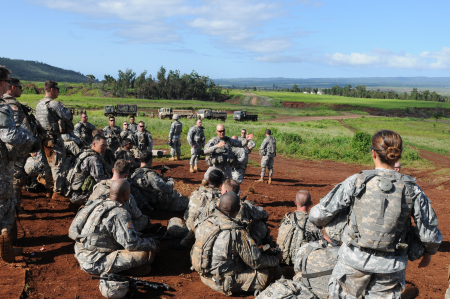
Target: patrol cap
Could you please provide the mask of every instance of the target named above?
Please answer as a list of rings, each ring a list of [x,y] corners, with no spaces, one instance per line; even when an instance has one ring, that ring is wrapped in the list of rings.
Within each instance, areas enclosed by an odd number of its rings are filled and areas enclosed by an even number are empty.
[[[124,298],[128,291],[129,287],[129,282],[127,281],[118,281],[100,280],[99,285],[99,289],[102,295],[107,298],[113,299],[117,299]]]
[[[172,118],[176,120],[180,119],[179,118],[179,115],[178,114],[174,114]]]

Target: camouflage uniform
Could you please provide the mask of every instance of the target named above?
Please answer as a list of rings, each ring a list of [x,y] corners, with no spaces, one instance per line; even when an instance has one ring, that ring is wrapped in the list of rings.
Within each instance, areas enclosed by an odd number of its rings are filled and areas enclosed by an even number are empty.
[[[91,149],[89,149],[82,152],[76,159],[72,168],[68,171],[67,178],[68,184],[70,184],[67,188],[65,195],[71,197],[71,202],[77,204],[84,204],[92,193],[92,189],[95,183],[112,177],[112,167],[103,160],[99,154]]]
[[[45,179],[47,191],[48,190],[53,188],[55,192],[60,193],[62,188],[63,180],[61,173],[61,167],[66,157],[64,142],[61,136],[60,127],[58,123],[60,120],[65,123],[71,123],[71,112],[60,102],[49,97],[46,97],[39,101],[36,108],[36,117],[40,124],[45,129],[47,136],[42,141],[42,150],[45,167]]]
[[[136,123],[129,123],[128,128],[134,133],[138,132],[138,124]]]
[[[205,144],[205,140],[204,129],[202,126],[198,127],[195,125],[190,128],[188,132],[187,139],[188,142],[191,148],[191,154],[190,165],[197,165],[199,161],[200,155],[202,149]]]
[[[93,275],[98,275],[104,273],[117,273],[149,263],[149,252],[155,252],[157,246],[155,242],[152,238],[140,238],[137,234],[134,227],[132,218],[128,210],[123,205],[118,202],[110,200],[97,199],[90,204],[84,207],[76,216],[69,230],[69,236],[75,240],[75,256],[80,264],[81,269],[86,272]],[[85,222],[85,225],[79,224]]]
[[[235,169],[236,172],[239,173],[239,177],[242,177],[242,179],[244,178],[248,162],[249,156],[251,152],[250,148],[251,146],[252,150],[256,147],[256,143],[252,140],[248,140],[248,142],[247,143],[246,137],[238,137],[238,140],[242,142],[243,144],[247,144],[243,147],[246,153],[246,158],[243,163],[240,163]]]
[[[174,181],[171,177],[166,180],[159,176],[155,171],[148,167],[144,166],[135,171],[131,177],[133,188],[132,189],[132,193],[141,209],[148,206],[167,211],[184,211],[188,205],[188,199],[184,196],[174,189]]]
[[[431,255],[436,253],[442,240],[442,235],[437,226],[438,222],[430,201],[424,193],[411,177],[403,175],[392,170],[378,168],[374,171],[369,171],[353,175],[337,186],[322,199],[320,203],[312,208],[310,214],[310,221],[317,226],[323,226],[332,221],[334,217],[342,211],[348,214],[348,208],[354,205],[353,209],[360,209],[359,202],[368,197],[379,194],[373,198],[384,199],[383,203],[399,192],[398,197],[394,197],[389,204],[390,210],[383,211],[392,218],[392,212],[398,210],[402,227],[394,227],[395,234],[401,233],[402,237],[396,236],[394,242],[386,242],[387,246],[395,249],[397,240],[402,240],[407,220],[412,216],[416,224],[418,235],[426,253]],[[360,211],[351,212],[349,225],[345,227],[342,237],[343,244],[339,251],[339,259],[334,269],[328,287],[328,292],[331,298],[357,298],[363,294],[366,299],[377,298],[400,298],[401,289],[405,287],[405,270],[407,265],[409,252],[401,249],[392,252],[369,249],[354,243],[364,241],[367,236],[366,230],[381,223],[392,221],[380,213],[380,208],[375,206],[380,204],[380,200],[372,200],[366,208],[372,211],[363,215],[362,223],[355,225],[355,219],[359,219]],[[382,187],[372,187],[381,178],[391,178],[394,188],[386,195],[375,189]],[[364,184],[363,178],[368,179],[373,173],[377,174]],[[355,228],[364,233],[355,237]],[[385,218],[375,218],[380,215]],[[386,232],[385,239],[389,236]],[[376,234],[369,230],[370,234]]]
[[[80,146],[81,148],[83,145],[82,140],[78,137],[73,132],[69,134],[62,134],[61,136],[64,141],[64,146],[67,154],[74,156],[75,156],[81,152]]]
[[[248,163],[248,155],[245,150],[246,149],[242,148],[233,147],[232,151],[236,159],[232,168],[232,178],[237,181],[241,184],[243,180],[246,168],[246,166]]]
[[[133,222],[135,230],[138,232],[140,232],[146,228],[150,223],[150,218],[147,216],[142,214],[141,210],[138,207],[134,197],[130,194],[130,199],[123,204],[123,207],[129,212]],[[98,183],[94,186],[93,191],[89,198],[88,202],[85,204],[87,205],[91,204],[94,200],[100,199],[107,200],[110,196],[110,189],[112,180],[103,180]]]
[[[120,136],[121,140],[127,139],[125,138],[132,140],[130,141],[134,141],[134,132],[131,130],[129,129],[125,130],[127,131],[123,130],[120,132]]]
[[[131,161],[130,164],[130,173],[132,173],[135,169],[140,167],[140,163],[137,161],[136,161],[135,157],[131,151],[128,151],[123,148],[119,148],[116,152],[115,154],[115,158],[116,160],[123,159],[127,161]]]
[[[195,230],[196,241],[191,252],[191,258],[193,267],[200,275],[202,282],[214,290],[227,295],[230,295],[243,292],[251,292],[264,289],[270,282],[273,277],[279,262],[277,257],[262,254],[254,241],[243,227],[231,221],[217,212],[213,216],[208,218]],[[211,251],[208,255],[206,251]]]
[[[261,163],[261,177],[263,178],[265,174],[266,168],[267,167],[269,171],[269,178],[271,178],[273,174],[273,168],[274,158],[276,155],[276,140],[273,136],[269,136],[265,138],[260,147]]]
[[[43,161],[42,152],[38,150],[36,157],[29,157],[26,161],[24,169],[27,175],[34,177],[42,176],[43,178],[44,174],[44,168],[45,166]]]
[[[74,126],[74,131],[73,131],[75,135],[76,136],[82,140],[83,140],[85,145],[89,145],[92,144],[93,138],[92,133],[96,128],[94,125],[88,122],[84,123],[81,121]]]
[[[181,156],[181,141],[182,123],[177,120],[173,121],[175,122],[172,122],[169,134],[169,140],[172,140],[171,152],[171,156],[174,157],[176,153],[177,158]]]
[[[279,226],[279,230],[277,240],[277,244],[283,252],[283,261],[288,265],[292,264],[295,252],[306,243],[313,241],[319,240],[320,236],[320,230],[310,222],[307,212],[303,211],[296,211],[293,213],[287,213],[281,221]]]
[[[205,155],[210,155],[207,159],[207,164],[210,166],[206,172],[203,179],[207,181],[209,174],[212,170],[217,169],[223,172],[225,177],[224,179],[232,178],[232,163],[234,163],[235,159],[232,149],[232,147],[243,147],[247,145],[247,140],[243,142],[225,136],[223,140],[216,136],[209,141],[206,145],[204,151]],[[218,148],[217,145],[220,141],[225,141],[225,145],[221,148]]]
[[[21,191],[26,181],[24,166],[29,155],[29,151],[25,150],[19,152],[17,157],[14,162],[14,191],[18,207],[22,201],[22,195]],[[33,136],[32,130],[30,125],[23,110],[22,105],[18,100],[8,94],[3,95],[3,99],[11,108],[13,112],[14,119],[16,127],[21,127],[28,135]]]
[[[135,136],[134,143],[135,147],[141,152],[145,150],[147,150],[152,151],[153,147],[153,141],[152,136],[150,132],[146,130],[142,131],[144,132],[138,132],[140,131],[135,132]]]
[[[21,127],[16,127],[13,111],[10,106],[0,101],[0,169],[3,169],[0,173],[0,231],[5,228],[11,230],[14,222],[14,215],[16,200],[13,187],[14,177],[14,161],[10,158],[6,144],[13,146],[12,151],[16,148],[22,147],[29,150],[37,140]]]
[[[112,127],[108,126],[106,126],[103,130],[107,139],[107,143],[112,152],[115,153],[116,151],[121,145],[120,135],[122,130],[117,126]]]

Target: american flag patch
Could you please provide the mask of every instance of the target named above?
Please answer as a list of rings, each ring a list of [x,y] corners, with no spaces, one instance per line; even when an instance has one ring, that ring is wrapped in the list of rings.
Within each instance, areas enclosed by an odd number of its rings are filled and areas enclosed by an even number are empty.
[[[18,107],[16,106],[11,106],[11,109],[15,111],[18,111]]]
[[[130,229],[134,229],[134,227],[133,223],[128,223],[128,228]]]

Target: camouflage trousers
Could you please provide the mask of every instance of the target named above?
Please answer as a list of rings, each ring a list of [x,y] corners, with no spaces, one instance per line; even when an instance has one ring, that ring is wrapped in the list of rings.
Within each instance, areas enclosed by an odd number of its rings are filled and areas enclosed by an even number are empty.
[[[13,227],[15,218],[15,212],[16,200],[13,189],[13,182],[9,182],[4,180],[0,180],[0,230],[6,228],[11,231]]]
[[[17,202],[18,207],[22,202],[22,194],[21,192],[26,182],[26,175],[24,167],[28,157],[21,157],[21,158],[14,162],[14,183],[13,181],[15,195]]]
[[[200,157],[200,153],[202,149],[200,144],[195,144],[196,146],[195,148],[191,147],[191,154],[190,165],[197,165],[199,162]]]
[[[229,276],[220,275],[220,281],[218,286],[213,279],[217,279],[214,277],[208,277],[200,276],[202,282],[208,286],[212,289],[223,294],[230,296],[230,295],[245,292],[253,292],[257,290],[261,291],[267,287],[270,284],[274,277],[275,272],[281,272],[281,268],[278,266],[274,267],[270,267],[258,270],[255,270],[249,267],[245,268],[242,272]]]
[[[77,144],[72,140],[68,141],[66,141],[65,140],[64,145],[67,155],[75,156],[79,154],[81,151],[81,150]]]
[[[450,299],[450,283],[449,286],[447,290],[446,291],[445,295],[445,299]]]
[[[64,179],[61,174],[63,162],[65,161],[66,155],[63,139],[59,136],[58,136],[55,143],[52,138],[47,138],[42,141],[42,151],[43,157],[46,187],[48,189],[53,189],[55,193],[60,193],[63,186]]]
[[[239,184],[241,184],[245,175],[246,170],[246,166],[245,168],[234,168],[232,171],[232,179],[233,179],[239,182]]]
[[[173,143],[171,147],[170,153],[172,157],[174,157],[176,153],[176,156],[181,156],[181,141],[180,137],[172,137],[172,141]]]
[[[401,291],[405,284],[405,270],[392,273],[374,273],[357,270],[352,267],[345,264],[339,259],[332,273],[328,286],[328,293],[331,299],[335,299],[339,298],[346,299],[355,299],[360,298],[363,294],[365,299],[374,299],[379,298],[394,299],[401,298]]]
[[[261,171],[261,175],[264,176],[265,172],[265,171],[266,166],[269,170],[269,175],[270,177],[273,172],[274,157],[264,156],[263,156],[261,160],[261,166],[262,170]]]
[[[232,177],[232,168],[230,164],[220,165],[220,164],[218,165],[214,165],[209,167],[205,173],[204,178],[204,180],[208,181],[209,175],[209,173],[213,170],[217,170],[215,169],[222,171],[224,174],[224,180],[227,179],[231,179]]]
[[[168,211],[178,212],[179,211],[183,211],[187,208],[189,203],[189,199],[185,196],[180,193],[176,190],[174,188],[172,195],[169,197],[168,195],[166,201],[164,200],[160,201],[160,204],[161,210]]]
[[[103,273],[119,273],[151,262],[149,258],[153,259],[155,254],[150,254],[146,251],[137,251],[119,250],[114,252],[113,252],[93,263],[83,263],[79,261],[81,269],[86,272],[93,275],[99,275]]]

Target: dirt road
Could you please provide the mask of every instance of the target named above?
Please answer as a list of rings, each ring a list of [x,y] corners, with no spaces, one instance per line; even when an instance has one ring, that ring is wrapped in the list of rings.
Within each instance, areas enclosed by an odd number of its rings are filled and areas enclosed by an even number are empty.
[[[361,115],[340,111],[340,112],[345,115],[339,116],[281,116],[277,118],[268,120],[261,122],[279,123],[300,122],[309,121],[313,121],[325,119],[337,120],[346,119],[350,119],[357,118],[361,117]],[[380,116],[364,115],[366,117],[378,117]]]
[[[252,105],[256,106],[257,104],[257,95],[256,95],[252,93],[244,93],[245,95],[250,96],[252,97],[251,104]]]
[[[24,192],[24,205],[26,210],[31,210],[36,213],[37,219],[20,221],[28,234],[25,239],[17,241],[24,251],[23,257],[18,258],[19,263],[10,265],[0,262],[0,277],[10,277],[13,270],[22,268],[29,269],[26,290],[28,298],[103,298],[98,291],[98,281],[91,280],[89,275],[81,270],[74,256],[73,241],[67,237],[68,228],[77,210],[77,206],[72,206],[67,199],[60,197],[55,200],[48,200],[43,195]],[[258,184],[254,182],[260,175],[260,168],[249,165],[246,177],[242,185],[242,192],[258,205],[264,207],[270,214],[269,222],[273,238],[277,238],[277,225],[286,213],[295,209],[293,201],[298,190],[305,189],[309,191],[315,204],[337,184],[349,176],[360,171],[362,166],[325,161],[321,162],[289,159],[277,155],[275,162],[274,184]],[[408,264],[406,279],[408,283],[416,285],[420,291],[420,298],[443,298],[448,285],[446,268],[450,263],[450,245],[448,237],[450,233],[450,208],[448,194],[450,187],[450,180],[442,182],[438,185],[431,183],[434,170],[417,170],[403,169],[405,173],[417,177],[419,184],[433,202],[444,238],[440,251],[434,256],[430,267],[417,269],[418,261]],[[169,283],[172,289],[168,292],[150,291],[140,291],[134,298],[196,298],[228,298],[211,290],[200,281],[198,274],[190,270],[189,250],[179,251],[169,251],[166,246],[180,240],[164,240],[161,244],[162,248],[153,265],[152,273],[145,280]],[[204,161],[200,162],[201,172],[193,174],[188,171],[190,160],[186,157],[183,161],[163,162],[172,169],[166,174],[176,180],[176,189],[187,196],[199,186],[207,166]],[[182,213],[146,211],[154,223],[160,223],[165,227],[172,216],[182,217]],[[14,280],[5,280],[2,284],[3,291],[13,290],[22,281]],[[251,160],[259,163],[259,155],[255,152],[250,155]],[[256,194],[248,194],[249,187],[254,187]],[[251,293],[239,298],[254,298]],[[155,165],[163,164],[160,158]],[[434,155],[435,160],[439,160],[439,155]],[[11,296],[7,296],[3,298],[18,298]],[[22,235],[21,228],[18,235]]]

